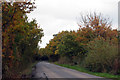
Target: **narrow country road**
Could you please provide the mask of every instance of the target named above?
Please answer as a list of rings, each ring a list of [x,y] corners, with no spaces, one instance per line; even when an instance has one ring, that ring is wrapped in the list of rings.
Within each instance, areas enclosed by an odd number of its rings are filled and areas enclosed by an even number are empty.
[[[98,80],[98,77],[99,79],[100,80],[102,79],[103,80],[101,77],[99,77],[87,74],[88,73],[85,73],[74,70],[66,68],[53,64],[46,62],[40,62],[36,64],[36,68],[34,72],[34,78],[97,78],[97,80]]]

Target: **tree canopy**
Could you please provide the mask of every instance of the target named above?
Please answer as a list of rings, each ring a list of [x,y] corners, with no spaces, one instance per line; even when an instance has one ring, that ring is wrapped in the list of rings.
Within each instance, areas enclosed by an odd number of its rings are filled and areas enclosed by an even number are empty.
[[[3,65],[3,76],[8,77],[13,77],[18,76],[19,73],[17,73],[29,63],[32,61],[33,61],[33,56],[38,53],[38,42],[41,41],[41,37],[43,36],[43,31],[37,24],[36,20],[34,18],[32,21],[28,21],[28,18],[26,14],[31,12],[35,8],[34,3],[29,2],[27,3],[20,3],[16,2],[18,3],[3,3],[2,6],[2,15],[3,13],[2,20],[2,41],[3,49],[2,47]]]

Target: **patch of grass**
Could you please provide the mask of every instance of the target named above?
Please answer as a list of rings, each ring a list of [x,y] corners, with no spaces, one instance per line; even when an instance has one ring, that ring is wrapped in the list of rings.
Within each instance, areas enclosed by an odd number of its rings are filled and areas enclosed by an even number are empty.
[[[78,65],[74,66],[73,66],[66,64],[58,64],[56,61],[54,64],[64,67],[76,70],[78,71],[87,73],[93,75],[107,78],[119,78],[120,80],[120,75],[115,75],[107,73],[101,73],[95,72],[91,72],[88,70]]]

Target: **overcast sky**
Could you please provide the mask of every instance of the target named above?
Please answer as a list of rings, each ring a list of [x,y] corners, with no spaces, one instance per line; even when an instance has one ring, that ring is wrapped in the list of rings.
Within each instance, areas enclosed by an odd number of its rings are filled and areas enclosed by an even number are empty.
[[[37,21],[37,22],[41,27],[44,31],[44,37],[42,39],[42,43],[39,43],[40,47],[42,48],[46,46],[46,43],[49,43],[49,40],[53,38],[53,34],[57,34],[59,32],[63,30],[78,30],[79,28],[79,26],[77,24],[78,20],[76,19],[80,16],[80,12],[81,13],[85,14],[89,12],[98,12],[102,13],[105,17],[109,17],[112,21],[113,25],[113,28],[118,28],[118,1],[120,0],[36,0],[35,3],[37,8],[32,12],[28,15],[29,19],[35,18]]]

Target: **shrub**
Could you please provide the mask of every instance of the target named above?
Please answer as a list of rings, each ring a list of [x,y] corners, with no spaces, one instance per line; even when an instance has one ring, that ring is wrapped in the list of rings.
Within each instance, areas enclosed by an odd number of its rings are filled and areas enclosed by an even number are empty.
[[[114,63],[114,62],[117,57],[118,53],[118,46],[114,44],[111,43],[110,40],[104,40],[103,38],[99,37],[93,41],[89,42],[88,45],[88,51],[87,56],[84,61],[84,67],[88,68],[90,71],[105,72],[111,72],[113,70],[113,66],[116,66],[112,64]]]
[[[57,62],[60,64],[71,64],[71,60],[67,57],[63,56],[65,57],[60,57],[59,61]]]

